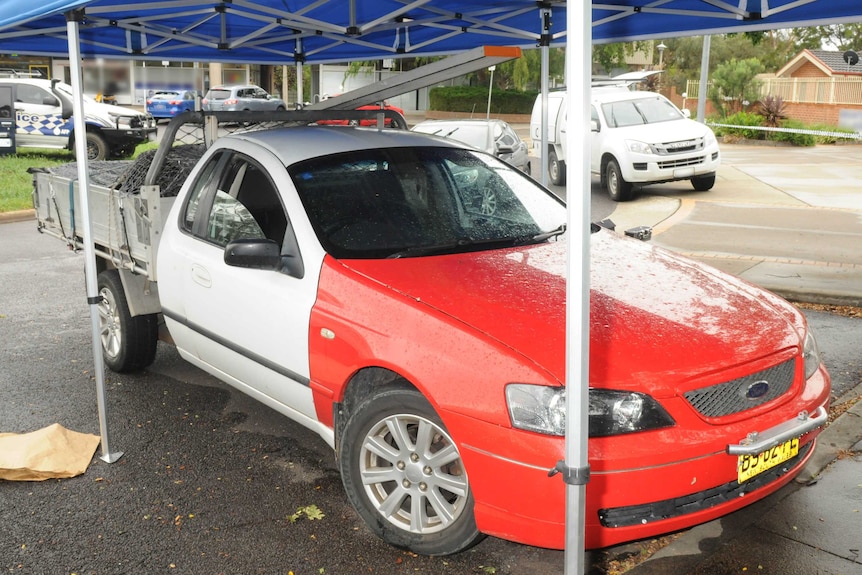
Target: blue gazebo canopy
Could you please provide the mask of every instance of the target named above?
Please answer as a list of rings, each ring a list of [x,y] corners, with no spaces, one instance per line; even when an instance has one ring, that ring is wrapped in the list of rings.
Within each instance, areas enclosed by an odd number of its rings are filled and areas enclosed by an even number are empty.
[[[566,39],[566,2],[523,0],[303,0],[161,0],[36,0],[29,2],[0,2],[0,52],[50,56],[68,54],[64,13],[79,9],[83,15],[79,32],[82,57],[285,64],[300,62],[319,63],[450,54],[481,46],[499,45],[533,47],[543,41],[561,45]],[[651,0],[608,0],[592,3],[592,39],[595,43],[817,25],[862,20],[862,0]]]

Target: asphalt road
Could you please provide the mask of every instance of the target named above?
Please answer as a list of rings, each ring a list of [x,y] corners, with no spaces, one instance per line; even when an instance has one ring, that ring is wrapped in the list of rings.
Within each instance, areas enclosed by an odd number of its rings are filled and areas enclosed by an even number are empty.
[[[547,573],[563,571],[564,554],[489,538],[468,552],[445,558],[420,557],[390,547],[368,532],[345,498],[331,451],[317,436],[183,362],[169,345],[161,344],[154,364],[146,373],[123,376],[107,372],[108,418],[112,449],[126,453],[116,464],[95,461],[82,477],[38,483],[0,482],[0,570],[32,574],[87,573],[296,573]],[[0,432],[27,432],[58,422],[73,430],[99,434],[92,367],[89,314],[85,302],[82,256],[68,252],[58,240],[38,234],[32,221],[0,225],[0,398]],[[840,393],[858,383],[860,367],[857,351],[850,343],[860,341],[862,326],[858,319],[817,312],[808,314]],[[314,505],[323,513],[322,519],[311,519],[300,511]],[[592,572],[599,572],[599,558],[590,559]]]

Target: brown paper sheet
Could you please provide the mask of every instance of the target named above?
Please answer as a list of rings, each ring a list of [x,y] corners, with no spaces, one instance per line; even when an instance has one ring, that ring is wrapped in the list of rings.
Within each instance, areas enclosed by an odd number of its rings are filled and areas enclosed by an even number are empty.
[[[95,451],[100,442],[100,436],[72,431],[57,423],[45,428],[26,434],[0,433],[0,479],[19,481],[40,481],[53,478],[64,478],[73,477],[84,473],[92,460]]]

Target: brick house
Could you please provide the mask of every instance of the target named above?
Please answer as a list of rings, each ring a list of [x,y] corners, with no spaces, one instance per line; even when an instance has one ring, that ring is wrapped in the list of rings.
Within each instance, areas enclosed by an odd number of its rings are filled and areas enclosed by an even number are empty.
[[[764,82],[764,95],[781,96],[786,104],[786,115],[808,124],[825,124],[843,126],[859,130],[862,126],[862,63],[850,64],[845,59],[845,52],[824,50],[810,50],[806,49],[795,56],[771,78]]]

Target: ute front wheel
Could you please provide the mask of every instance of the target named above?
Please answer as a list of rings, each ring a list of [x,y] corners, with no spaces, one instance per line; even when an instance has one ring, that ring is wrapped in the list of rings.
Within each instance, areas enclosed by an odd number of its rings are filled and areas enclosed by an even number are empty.
[[[434,410],[421,394],[411,389],[395,388],[380,392],[361,403],[347,421],[339,447],[339,464],[344,485],[350,501],[367,525],[379,536],[390,544],[426,555],[446,555],[464,550],[481,540],[473,515],[473,499],[467,475],[457,447]]]
[[[553,147],[549,148],[548,163],[549,177],[552,184],[557,185],[564,185],[566,181],[566,169],[565,162],[559,159]]]
[[[633,185],[624,179],[620,167],[615,160],[609,160],[606,167],[605,178],[607,191],[611,199],[618,202],[631,200],[633,196]]]
[[[97,133],[91,132],[87,132],[86,138],[87,150],[87,159],[95,161],[107,160],[109,157],[109,147],[107,142],[104,137]]]
[[[105,363],[113,372],[131,372],[140,370],[151,364],[155,357],[158,340],[158,322],[155,314],[131,316],[120,276],[118,270],[106,270],[98,275],[98,288],[101,301],[98,305],[99,327],[99,336]]]
[[[695,191],[708,191],[714,186],[716,177],[715,174],[709,174],[711,175],[692,177],[691,182],[692,186]]]

